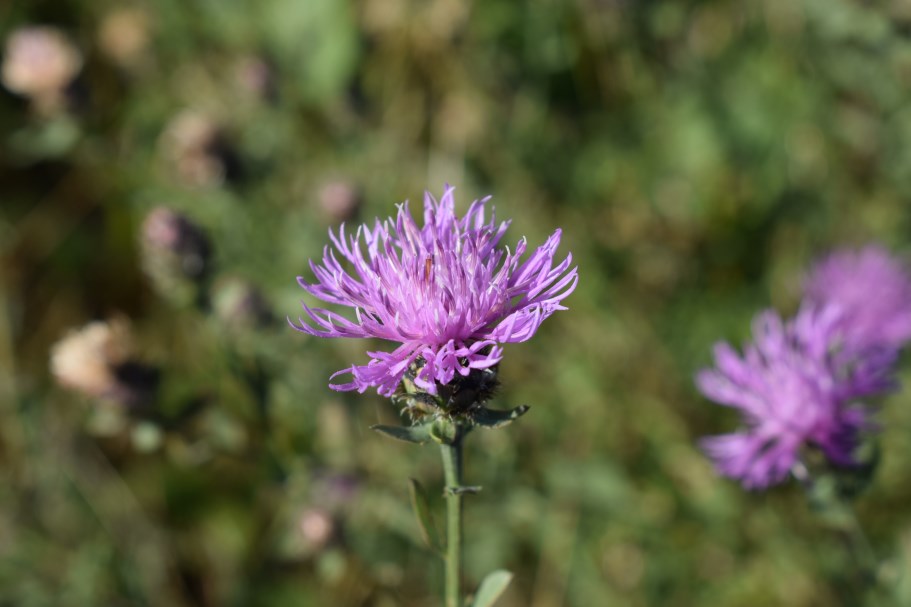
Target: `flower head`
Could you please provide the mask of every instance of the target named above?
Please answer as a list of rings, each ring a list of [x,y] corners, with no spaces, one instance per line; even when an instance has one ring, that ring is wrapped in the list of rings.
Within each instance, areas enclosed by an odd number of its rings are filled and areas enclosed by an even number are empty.
[[[122,319],[109,322],[96,321],[77,331],[72,331],[64,338],[53,345],[51,352],[51,372],[62,385],[95,397],[102,396],[113,391],[113,387],[116,383],[113,368],[126,362],[131,356],[132,351],[131,338],[128,325]]]
[[[161,152],[164,160],[173,170],[180,181],[189,186],[203,188],[219,186],[226,181],[231,181],[240,176],[240,167],[237,156],[226,137],[224,131],[213,117],[203,112],[190,109],[186,109],[175,115],[167,125],[159,140]]]
[[[159,370],[137,361],[133,351],[131,331],[128,322],[121,317],[108,322],[96,321],[70,333],[52,346],[50,360],[51,373],[62,386],[98,399],[111,400],[134,405],[144,404],[154,398],[159,378]]]
[[[150,14],[137,6],[124,6],[113,9],[104,16],[100,24],[98,32],[98,43],[101,51],[117,64],[124,68],[136,67],[147,54],[152,36],[152,19]]]
[[[207,281],[212,271],[212,245],[205,231],[184,215],[165,207],[157,207],[150,212],[143,221],[141,230],[140,247],[143,267],[155,286],[162,294],[177,300],[188,299],[196,294],[198,287]]]
[[[697,387],[707,398],[740,410],[746,427],[740,432],[702,439],[702,447],[713,460],[720,474],[740,480],[747,489],[762,488],[782,481],[795,464],[804,445],[816,447],[835,465],[848,466],[855,464],[854,453],[862,431],[870,428],[869,412],[856,400],[892,388],[890,376],[894,355],[892,350],[876,350],[859,359],[849,350],[832,348],[838,342],[842,318],[839,308],[805,306],[792,321],[785,323],[772,310],[761,313],[753,323],[754,343],[745,347],[742,357],[725,342],[715,346],[715,368],[703,370],[696,377]]]
[[[320,189],[317,196],[319,206],[322,213],[327,217],[338,222],[347,221],[357,216],[358,211],[362,205],[362,194],[359,188],[353,183],[343,180],[336,180],[325,183]]]
[[[79,51],[67,38],[62,31],[52,27],[42,26],[32,26],[14,30],[6,41],[6,51],[0,74],[0,78],[6,88],[15,93],[37,99],[46,99],[58,96],[75,77],[82,67],[82,57]]]
[[[842,310],[841,329],[847,346],[862,350],[873,347],[901,348],[911,337],[911,276],[901,262],[881,247],[871,245],[859,250],[839,250],[821,261],[810,271],[805,284],[806,299],[815,304],[836,306]]]
[[[216,315],[229,330],[240,331],[247,329],[266,326],[272,323],[274,317],[270,306],[261,291],[254,285],[238,278],[220,279],[213,289],[213,306]]]
[[[520,260],[528,247],[523,237],[512,250],[498,245],[510,223],[485,218],[486,198],[473,203],[463,218],[455,216],[453,188],[447,186],[439,202],[428,192],[424,194],[424,227],[418,227],[406,203],[399,205],[397,217],[359,227],[353,237],[347,234],[343,224],[337,235],[329,231],[334,248],[325,247],[321,264],[310,263],[316,282],[297,279],[302,288],[321,301],[354,308],[354,320],[328,310],[303,305],[310,322],[302,320],[293,328],[318,337],[379,338],[401,344],[391,352],[367,352],[371,359],[367,365],[349,367],[332,376],[351,372],[352,382],[331,385],[335,390],[364,390],[373,385],[381,395],[392,396],[409,367],[415,370],[414,384],[435,395],[438,384],[446,385],[457,375],[467,377],[473,369],[493,368],[502,358],[501,344],[526,341],[554,311],[566,309],[560,302],[573,291],[577,283],[577,269],[571,266],[571,254],[554,266],[554,258],[561,236],[559,228],[524,261]]]

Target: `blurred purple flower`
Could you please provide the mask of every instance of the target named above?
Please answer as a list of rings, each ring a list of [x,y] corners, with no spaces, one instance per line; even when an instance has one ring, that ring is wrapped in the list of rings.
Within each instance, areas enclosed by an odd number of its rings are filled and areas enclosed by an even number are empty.
[[[695,377],[698,388],[709,399],[740,410],[746,427],[741,432],[704,438],[700,445],[714,461],[718,473],[739,480],[747,489],[759,489],[783,481],[798,459],[801,448],[807,445],[819,448],[833,465],[848,466],[856,464],[853,454],[863,431],[870,429],[869,412],[857,399],[886,391],[893,387],[891,376],[895,352],[887,349],[873,350],[860,359],[849,350],[832,348],[839,336],[842,317],[838,307],[803,306],[795,319],[786,323],[773,311],[762,312],[753,322],[754,343],[746,346],[742,357],[726,342],[715,346],[715,368],[703,370]]]
[[[806,299],[814,304],[836,306],[842,310],[840,326],[846,346],[862,350],[873,347],[900,348],[911,338],[911,277],[903,263],[879,246],[871,245],[859,250],[842,250],[834,252],[813,267],[805,282]]]
[[[381,395],[392,396],[409,366],[421,359],[415,383],[429,393],[436,393],[436,383],[447,385],[456,375],[467,376],[471,370],[493,367],[503,358],[500,344],[527,341],[554,311],[567,309],[560,303],[577,285],[577,268],[571,268],[571,254],[554,267],[554,258],[562,232],[558,229],[525,262],[519,262],[527,246],[523,237],[513,250],[497,246],[510,223],[484,219],[488,197],[473,203],[463,218],[455,217],[452,187],[447,186],[439,203],[429,192],[424,197],[424,227],[419,229],[406,204],[399,205],[396,219],[376,220],[373,229],[363,224],[353,237],[346,235],[343,224],[337,236],[329,231],[335,250],[325,247],[321,265],[310,263],[316,282],[309,283],[299,276],[298,283],[308,292],[322,301],[354,308],[354,322],[328,310],[303,306],[310,319],[292,327],[318,337],[378,338],[401,343],[393,352],[369,351],[370,363],[338,371],[333,377],[350,372],[354,379],[349,383],[329,385],[334,389],[364,391],[373,385]],[[350,274],[339,261],[335,252],[353,267]]]

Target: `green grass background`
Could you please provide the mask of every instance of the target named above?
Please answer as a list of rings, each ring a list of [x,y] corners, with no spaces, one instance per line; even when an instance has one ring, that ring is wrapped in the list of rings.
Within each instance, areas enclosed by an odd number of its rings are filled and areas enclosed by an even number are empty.
[[[0,92],[0,604],[32,607],[112,605],[419,606],[439,603],[443,566],[423,548],[408,504],[407,479],[414,476],[436,491],[443,480],[435,449],[391,442],[367,430],[372,423],[396,421],[395,409],[375,394],[335,393],[326,387],[332,371],[364,360],[367,343],[318,340],[290,331],[282,319],[299,315],[302,292],[293,280],[320,254],[332,221],[318,206],[320,186],[342,179],[363,191],[362,219],[391,215],[396,203],[454,184],[459,208],[489,193],[500,216],[514,219],[506,241],[526,235],[537,245],[558,225],[579,267],[580,286],[531,342],[507,346],[497,406],[532,405],[529,415],[503,431],[477,431],[468,441],[466,481],[485,488],[467,501],[466,575],[469,588],[494,567],[516,572],[502,607],[686,605],[737,606],[830,606],[860,604],[851,592],[851,562],[839,539],[817,520],[794,482],[753,495],[716,476],[694,444],[701,435],[732,430],[736,417],[699,397],[691,381],[718,338],[742,343],[754,312],[769,306],[793,313],[807,263],[830,248],[876,241],[905,254],[911,229],[911,11],[903,1],[803,0],[707,1],[561,0],[158,0],[145,2],[13,0],[0,5],[0,40],[20,25],[51,24],[62,28],[86,57],[68,115],[42,119],[21,96]],[[55,386],[48,370],[48,348],[71,328],[119,313],[131,318],[143,358],[164,368],[159,410],[168,413],[198,400],[199,413],[163,434],[160,446],[143,449],[133,420],[105,436],[94,430],[100,405]],[[218,275],[249,279],[263,290],[278,320],[268,328],[237,333],[215,318],[156,293],[140,268],[137,232],[146,212],[161,204],[183,211],[212,237]],[[906,571],[911,542],[911,401],[903,391],[882,402],[881,468],[856,507],[875,550],[893,574]],[[224,182],[199,187],[184,182],[166,153],[162,135],[175,115],[188,108],[209,116],[219,127],[239,170]],[[105,18],[126,4],[147,18],[148,44],[133,64],[118,65],[99,40]],[[296,522],[308,507],[330,511],[339,529],[335,542],[309,551]],[[240,62],[253,57],[271,67],[272,91],[264,97],[249,93],[237,82]],[[267,376],[268,433],[257,424],[257,400],[238,372],[256,358]],[[332,478],[355,483],[353,496],[333,498]]]

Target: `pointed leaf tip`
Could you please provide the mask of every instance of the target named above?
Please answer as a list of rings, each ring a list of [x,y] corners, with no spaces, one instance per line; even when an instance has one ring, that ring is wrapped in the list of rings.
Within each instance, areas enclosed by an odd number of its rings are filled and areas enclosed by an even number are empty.
[[[484,407],[477,407],[473,408],[469,415],[474,423],[485,428],[499,428],[508,425],[526,413],[531,408],[527,405],[522,405],[511,410],[506,411],[491,409]]]
[[[379,424],[369,427],[373,430],[379,433],[398,440],[419,444],[427,442],[431,439],[430,428],[426,425],[410,426],[412,427],[402,426],[392,426]]]
[[[426,491],[418,481],[412,478],[409,481],[410,494],[413,508],[419,524],[419,528],[423,540],[430,549],[440,554],[443,554],[443,545],[432,516]]]
[[[482,490],[482,486],[460,486],[454,487],[446,486],[443,492],[444,496],[454,495],[477,494]]]
[[[511,572],[504,570],[496,570],[486,576],[479,586],[475,598],[470,607],[492,607],[508,586],[513,576]]]

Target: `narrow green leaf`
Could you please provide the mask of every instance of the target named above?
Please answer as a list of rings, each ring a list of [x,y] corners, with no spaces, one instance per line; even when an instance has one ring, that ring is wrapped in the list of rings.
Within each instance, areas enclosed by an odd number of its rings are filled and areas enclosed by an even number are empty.
[[[412,427],[402,426],[372,425],[371,429],[389,437],[399,440],[414,443],[421,444],[431,440],[430,426],[426,425],[410,426]]]
[[[482,490],[482,486],[460,486],[456,487],[444,487],[444,495],[454,495],[477,494]]]
[[[477,425],[488,428],[498,428],[509,424],[523,415],[528,411],[530,407],[526,405],[522,405],[511,410],[505,411],[490,409],[480,406],[473,408],[469,414],[472,421]]]
[[[430,511],[429,502],[426,492],[420,483],[416,480],[412,478],[409,483],[410,494],[413,508],[419,524],[419,528],[423,539],[429,548],[440,554],[443,554],[443,545]]]
[[[510,583],[513,576],[511,572],[504,570],[496,570],[486,576],[479,586],[471,607],[491,607],[502,594]]]

